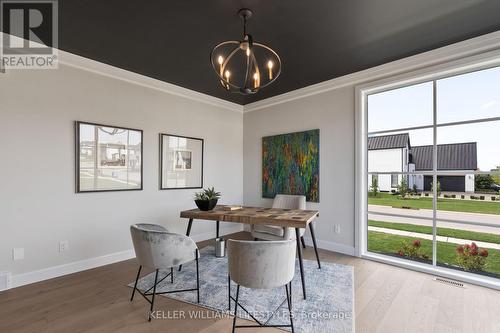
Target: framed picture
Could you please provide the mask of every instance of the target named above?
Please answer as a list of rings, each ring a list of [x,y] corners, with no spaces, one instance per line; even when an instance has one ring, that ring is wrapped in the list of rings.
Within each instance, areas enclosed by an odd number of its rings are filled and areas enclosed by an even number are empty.
[[[319,202],[319,154],[320,134],[319,129],[276,135],[262,138],[262,196],[265,198],[274,198],[276,194],[306,195],[307,201],[313,202]]]
[[[143,144],[143,131],[134,129],[77,121],[75,125],[76,135],[76,193],[133,190],[142,190],[143,176],[143,162],[142,158]]]
[[[160,134],[160,190],[179,189],[194,189],[203,187],[203,155],[204,143],[203,139],[167,134]]]

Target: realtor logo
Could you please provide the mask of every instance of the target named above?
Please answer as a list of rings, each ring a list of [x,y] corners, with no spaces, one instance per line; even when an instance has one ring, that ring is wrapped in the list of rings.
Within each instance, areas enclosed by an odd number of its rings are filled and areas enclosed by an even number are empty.
[[[57,0],[40,1],[28,1],[0,0],[0,13],[2,36],[0,54],[1,59],[0,68],[13,69],[48,69],[57,68],[58,26],[58,4]]]

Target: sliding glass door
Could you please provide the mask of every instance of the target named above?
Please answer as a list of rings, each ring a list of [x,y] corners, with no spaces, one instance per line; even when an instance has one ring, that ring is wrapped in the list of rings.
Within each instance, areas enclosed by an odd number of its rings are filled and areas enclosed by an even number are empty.
[[[444,77],[394,89],[368,94],[366,100],[367,123],[366,152],[367,159],[366,252],[392,261],[409,262],[435,269],[446,268],[462,274],[496,279],[500,278],[500,66],[453,76]]]

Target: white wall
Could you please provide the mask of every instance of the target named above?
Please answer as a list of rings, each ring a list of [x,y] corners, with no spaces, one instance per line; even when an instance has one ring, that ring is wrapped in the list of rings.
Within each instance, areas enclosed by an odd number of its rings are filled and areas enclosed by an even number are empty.
[[[316,235],[319,240],[319,247],[350,253],[354,252],[354,159],[354,87],[351,86],[280,104],[244,114],[244,204],[249,205],[261,205],[270,206],[272,201],[261,197],[262,164],[261,153],[261,142],[263,136],[320,128],[320,204],[308,203],[308,208],[320,210],[320,215],[316,223]],[[340,224],[340,234],[334,233],[334,224]]]
[[[368,172],[401,172],[407,170],[403,170],[403,153],[401,147],[396,149],[390,149],[368,150]]]
[[[475,191],[475,175],[473,174],[466,174],[465,177],[465,192],[470,193],[474,193]]]
[[[406,167],[403,160],[404,155],[406,155],[406,149],[399,148],[389,149],[368,150],[368,172],[399,172],[406,171]],[[390,174],[382,174],[378,176],[378,185],[380,191],[390,191],[397,187],[392,187],[391,176]],[[371,186],[371,175],[368,175],[368,190]],[[398,185],[401,178],[401,174],[398,177]]]
[[[159,132],[205,138],[204,184],[222,192],[222,203],[242,203],[242,186],[243,116],[241,112],[234,111],[64,65],[57,70],[13,70],[0,77],[0,271],[10,271],[15,275],[132,249],[128,226],[136,222],[150,222],[162,224],[172,231],[184,233],[187,223],[178,217],[180,210],[194,208],[193,190],[158,191]],[[144,191],[75,194],[74,125],[75,120],[94,122],[140,129],[144,130]],[[196,239],[215,237],[214,223],[201,221],[194,223],[192,233]],[[25,260],[12,261],[12,250],[15,246],[25,248]],[[69,252],[58,253],[59,240],[69,240]],[[237,225],[232,225],[233,231],[242,229]]]

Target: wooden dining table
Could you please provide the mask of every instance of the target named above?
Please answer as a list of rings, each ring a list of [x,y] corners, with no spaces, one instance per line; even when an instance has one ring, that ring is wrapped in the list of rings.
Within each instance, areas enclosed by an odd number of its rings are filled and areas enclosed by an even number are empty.
[[[313,222],[315,218],[319,216],[319,212],[314,210],[299,210],[272,208],[252,207],[245,207],[235,210],[228,210],[229,206],[221,205],[217,205],[213,210],[207,211],[202,211],[198,209],[185,210],[180,213],[180,217],[189,219],[186,234],[189,237],[194,219],[216,221],[216,231],[215,236],[219,239],[219,228],[220,222],[228,222],[258,225],[270,225],[274,226],[294,228],[295,230],[300,271],[303,294],[304,299],[306,299],[306,287],[304,273],[302,250],[300,243],[300,229],[309,227],[311,234],[319,269],[321,266],[317,250],[316,239],[314,233]]]

